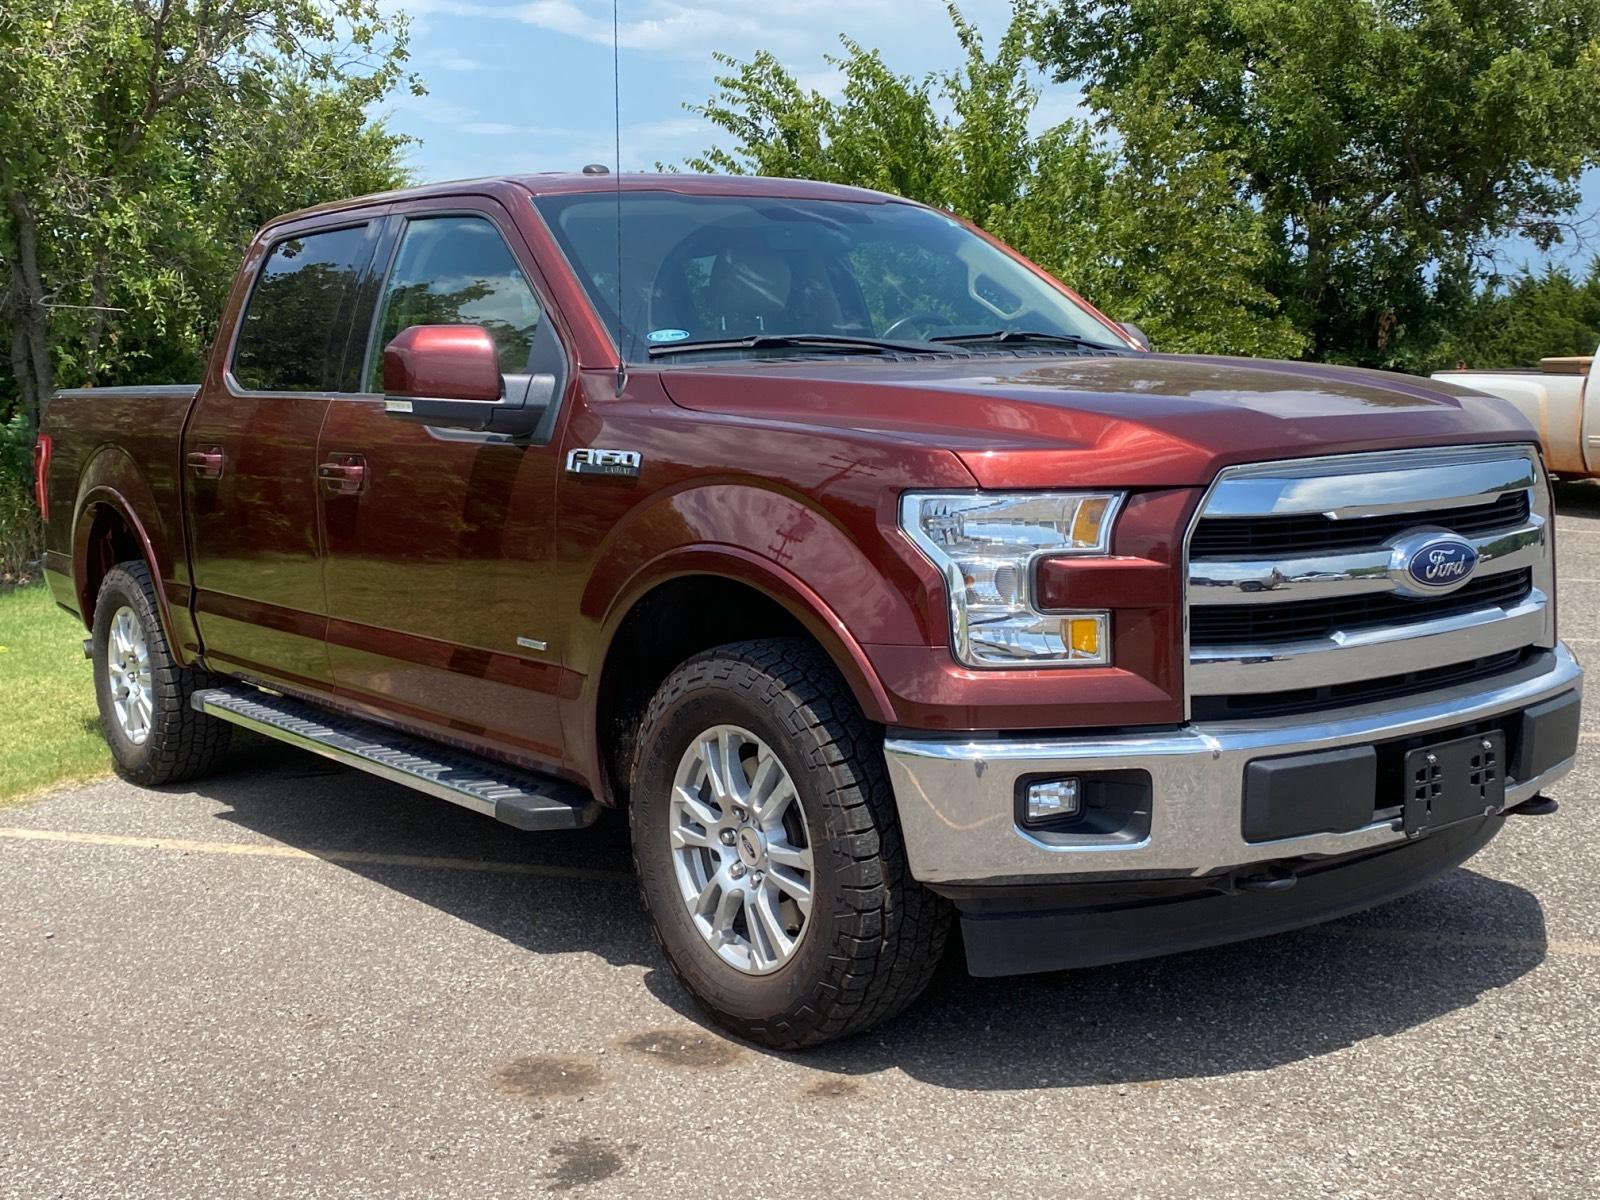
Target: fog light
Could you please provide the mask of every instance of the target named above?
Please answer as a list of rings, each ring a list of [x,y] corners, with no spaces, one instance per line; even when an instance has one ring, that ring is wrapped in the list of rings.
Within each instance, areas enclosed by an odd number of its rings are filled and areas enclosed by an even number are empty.
[[[1028,783],[1026,790],[1025,821],[1029,824],[1041,824],[1057,819],[1076,816],[1080,811],[1080,781],[1076,776]]]

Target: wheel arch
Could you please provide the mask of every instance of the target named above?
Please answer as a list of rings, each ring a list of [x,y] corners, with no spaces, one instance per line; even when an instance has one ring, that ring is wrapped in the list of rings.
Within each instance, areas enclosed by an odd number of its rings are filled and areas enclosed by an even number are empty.
[[[589,675],[584,736],[590,751],[590,771],[602,801],[620,806],[627,801],[626,763],[631,758],[637,719],[668,674],[686,659],[715,645],[763,637],[804,637],[819,647],[836,668],[866,718],[881,724],[895,723],[895,708],[863,649],[838,616],[815,590],[780,566],[737,546],[696,544],[663,555],[638,572],[613,605],[598,638],[597,669]]]
[[[142,560],[150,570],[164,627],[170,634],[171,624],[168,599],[149,534],[126,497],[118,490],[107,485],[99,485],[86,490],[80,498],[74,523],[73,552],[74,587],[81,617],[86,628],[92,628],[99,590],[107,574],[121,561]]]
[[[181,492],[175,480],[157,490],[141,465],[124,448],[106,443],[89,454],[83,467],[73,511],[70,556],[73,594],[84,627],[92,629],[98,591],[106,573],[118,562],[139,559],[148,567],[156,593],[158,613],[173,656],[180,665],[188,665],[199,647],[187,609],[189,587],[173,571],[182,565]]]

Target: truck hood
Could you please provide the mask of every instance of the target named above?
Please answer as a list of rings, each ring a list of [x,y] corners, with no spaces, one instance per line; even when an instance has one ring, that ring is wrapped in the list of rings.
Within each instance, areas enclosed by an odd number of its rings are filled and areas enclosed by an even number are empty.
[[[858,430],[865,436],[943,447],[957,454],[981,486],[994,488],[1072,485],[1194,486],[1208,484],[1220,468],[1236,463],[1314,455],[1448,444],[1534,441],[1533,428],[1508,403],[1446,383],[1381,372],[1314,364],[1159,354],[1047,358],[1018,356],[887,361],[855,359],[746,361],[665,368],[660,376],[674,403],[699,412],[781,425]]]

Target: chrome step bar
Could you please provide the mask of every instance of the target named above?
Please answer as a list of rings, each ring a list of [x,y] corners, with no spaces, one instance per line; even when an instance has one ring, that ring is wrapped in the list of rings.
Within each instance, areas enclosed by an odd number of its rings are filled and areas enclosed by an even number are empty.
[[[589,793],[574,784],[503,764],[355,718],[329,713],[306,703],[241,685],[195,691],[190,702],[198,711],[377,776],[451,802],[523,830],[545,831],[578,829],[594,823],[601,807]]]

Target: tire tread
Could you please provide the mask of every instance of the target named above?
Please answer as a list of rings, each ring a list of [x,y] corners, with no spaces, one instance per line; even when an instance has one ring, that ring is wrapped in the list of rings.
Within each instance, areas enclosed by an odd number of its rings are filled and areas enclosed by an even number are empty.
[[[221,685],[223,678],[201,668],[180,666],[173,656],[160,616],[154,584],[148,566],[140,560],[119,563],[106,574],[96,603],[97,631],[103,606],[114,601],[113,593],[120,593],[137,610],[150,652],[153,700],[152,728],[145,744],[152,751],[137,762],[116,761],[119,771],[133,782],[153,786],[187,781],[210,773],[229,748],[233,726],[193,709],[190,698],[195,691]]]
[[[846,910],[835,918],[835,941],[827,972],[801,1004],[769,1021],[746,1020],[712,1009],[717,1020],[748,1040],[779,1048],[800,1048],[846,1036],[888,1019],[908,1006],[925,990],[939,964],[953,918],[950,903],[917,883],[910,875],[883,756],[881,730],[866,719],[834,666],[817,647],[801,639],[771,639],[724,644],[689,659],[670,675],[646,709],[633,767],[636,780],[651,730],[686,693],[711,685],[733,686],[778,715],[814,776],[824,782],[829,843],[844,860],[839,893]],[[656,937],[679,980],[693,993],[657,926]],[[634,838],[636,868],[639,839]]]

